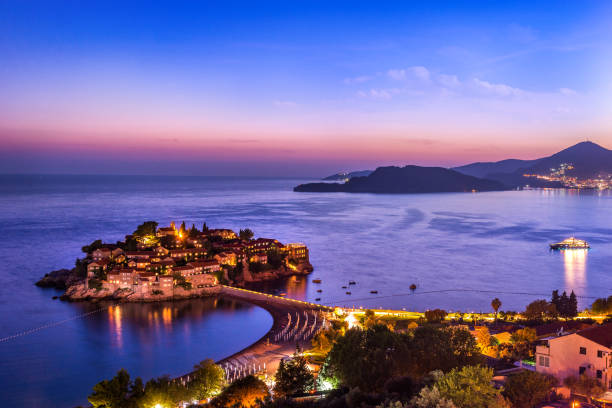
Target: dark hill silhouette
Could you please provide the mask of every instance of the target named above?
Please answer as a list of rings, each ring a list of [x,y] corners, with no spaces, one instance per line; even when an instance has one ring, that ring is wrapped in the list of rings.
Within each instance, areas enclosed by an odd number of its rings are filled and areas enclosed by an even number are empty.
[[[464,174],[479,177],[500,181],[510,187],[521,186],[525,184],[548,186],[559,186],[553,183],[538,181],[532,178],[526,179],[522,174],[549,174],[551,168],[558,168],[561,163],[572,163],[575,168],[565,171],[567,175],[581,179],[594,178],[601,174],[612,174],[612,151],[592,142],[581,142],[548,157],[532,160],[519,160],[513,159],[496,162],[474,163],[452,169]]]
[[[293,189],[298,192],[340,192],[363,193],[379,193],[392,194],[415,193],[452,192],[469,192],[473,190],[482,191],[498,191],[506,189],[502,183],[496,181],[483,179],[467,175],[451,170],[439,167],[423,167],[410,165],[403,167],[380,167],[368,176],[352,178],[344,184],[334,183],[312,183],[299,185]]]

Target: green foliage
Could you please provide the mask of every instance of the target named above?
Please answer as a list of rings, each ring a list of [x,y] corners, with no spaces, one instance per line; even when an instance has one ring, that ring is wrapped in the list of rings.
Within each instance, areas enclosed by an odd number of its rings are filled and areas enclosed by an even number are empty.
[[[488,368],[477,366],[466,366],[461,368],[455,368],[437,380],[434,386],[439,390],[441,398],[452,401],[457,408],[491,408],[498,405],[500,398],[500,391],[495,388],[492,384],[493,370]]]
[[[513,349],[512,352],[512,357],[517,360],[521,360],[531,358],[535,355],[535,342],[537,338],[535,329],[531,328],[525,328],[523,329],[519,329],[512,333],[510,340]]]
[[[557,382],[554,377],[533,371],[520,371],[518,374],[510,376],[504,387],[503,395],[511,402],[513,407],[518,408],[531,408],[542,402],[546,401],[551,394],[553,388]]]
[[[88,264],[84,259],[80,259],[78,257],[75,261],[75,266],[74,270],[76,275],[77,276],[81,278],[86,278],[87,276],[87,264]]]
[[[555,307],[558,313],[562,317],[567,318],[571,318],[576,317],[578,313],[577,306],[577,299],[573,289],[569,297],[565,291],[561,296],[558,295],[558,291],[556,289],[552,294],[551,302]]]
[[[160,238],[160,245],[164,247],[165,248],[175,248],[177,243],[177,238],[173,235],[167,235]]]
[[[612,296],[607,297],[609,298],[599,298],[595,300],[591,306],[591,309],[592,313],[599,314],[612,314]]]
[[[550,303],[543,299],[532,301],[527,307],[525,311],[522,313],[525,318],[531,320],[542,320],[548,318],[557,318],[558,312],[554,303]]]
[[[426,387],[422,388],[417,397],[413,399],[412,404],[415,408],[456,408],[455,404],[451,400],[447,399],[441,395],[440,391],[435,385],[431,387]]]
[[[422,378],[433,370],[441,370],[445,372],[457,367],[478,364],[481,360],[475,338],[467,330],[448,328],[437,328],[429,326],[422,326],[413,330],[409,340],[408,370],[406,374],[414,378]]]
[[[195,226],[195,224],[192,224],[192,226],[189,230],[188,232],[188,236],[191,238],[195,238],[199,236],[200,232]]]
[[[190,377],[191,377],[188,387],[194,399],[202,400],[214,396],[220,392],[225,382],[223,369],[219,366],[215,364],[213,360],[207,359],[194,366],[194,371]]]
[[[193,399],[192,398],[190,391],[179,382],[172,381],[168,376],[161,377],[149,380],[145,385],[142,394],[139,398],[131,398],[137,401],[137,406],[145,408],[154,407],[158,404],[164,407],[172,407],[177,406],[179,402]]]
[[[583,374],[578,377],[568,377],[564,380],[564,384],[569,388],[575,393],[586,396],[590,399],[590,398],[599,396],[606,391],[604,385],[597,379]]]
[[[83,246],[82,248],[82,252],[86,253],[90,253],[102,247],[103,245],[102,241],[100,240],[96,240],[91,243],[91,244]]]
[[[252,230],[248,228],[244,229],[240,229],[239,234],[238,234],[240,239],[246,241],[247,241],[253,238],[254,234]]]
[[[444,320],[447,314],[447,312],[443,310],[439,309],[434,309],[432,310],[427,310],[425,313],[425,317],[428,323],[439,323]]]
[[[275,376],[275,382],[274,393],[278,396],[288,396],[298,394],[302,394],[312,389],[314,385],[314,377],[307,364],[307,360],[302,356],[296,354],[288,362],[281,361]]]
[[[323,369],[326,377],[331,378],[343,385],[351,388],[358,387],[364,392],[380,391],[386,381],[394,377],[409,376],[417,381],[436,368],[447,371],[453,368],[480,362],[478,349],[472,335],[465,330],[458,330],[428,326],[415,328],[410,334],[393,333],[385,326],[377,325],[367,330],[352,329],[347,331],[345,335],[337,340],[329,353]]]
[[[498,299],[497,297],[492,300],[491,305],[494,311],[495,315],[495,320],[497,320],[497,316],[499,308],[501,307],[502,303],[499,298]]]
[[[272,249],[268,251],[267,252],[268,263],[273,269],[278,269],[283,265],[285,257],[278,249]]]
[[[146,245],[151,246],[155,245],[158,241],[156,235],[158,223],[154,221],[147,221],[142,224],[138,226],[136,230],[132,234],[134,238],[139,242]]]
[[[265,383],[252,375],[236,380],[230,385],[216,398],[211,402],[211,406],[220,408],[231,407],[248,407],[246,408],[257,406],[259,401],[266,401],[270,397],[268,389]]]
[[[92,394],[88,396],[89,403],[95,408],[122,408],[135,407],[134,401],[130,401],[132,397],[133,387],[134,384],[130,381],[130,377],[126,370],[122,369],[110,380],[104,380],[94,386]]]

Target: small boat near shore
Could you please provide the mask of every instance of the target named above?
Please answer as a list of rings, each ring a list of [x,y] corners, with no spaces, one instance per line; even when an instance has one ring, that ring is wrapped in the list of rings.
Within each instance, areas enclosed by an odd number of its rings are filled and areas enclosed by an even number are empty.
[[[315,283],[320,284],[322,282],[321,279],[313,279],[312,282]]]
[[[349,280],[349,285],[354,285],[357,283],[355,281],[351,280],[350,282]]]
[[[319,289],[315,292],[320,293],[322,292],[322,289]]]
[[[351,295],[352,293],[349,291],[346,292],[347,295]]]
[[[373,294],[378,294],[378,291],[376,290],[371,290],[370,293]]]
[[[577,239],[575,237],[571,237],[557,243],[549,244],[551,250],[577,249],[590,249],[590,245],[586,241]]]

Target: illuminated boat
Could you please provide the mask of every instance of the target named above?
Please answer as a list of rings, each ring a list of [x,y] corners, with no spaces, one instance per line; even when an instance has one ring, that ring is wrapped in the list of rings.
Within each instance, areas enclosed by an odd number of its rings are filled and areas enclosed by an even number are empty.
[[[551,244],[549,245],[552,250],[575,249],[589,249],[590,247],[586,241],[577,239],[573,237],[569,238],[557,243]]]

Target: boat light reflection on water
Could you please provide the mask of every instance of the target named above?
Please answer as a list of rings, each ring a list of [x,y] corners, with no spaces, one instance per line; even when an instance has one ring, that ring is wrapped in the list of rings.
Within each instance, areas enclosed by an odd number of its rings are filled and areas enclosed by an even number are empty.
[[[567,249],[561,251],[563,255],[564,268],[565,274],[565,287],[567,291],[575,290],[575,292],[582,291],[586,284],[586,268],[588,249]]]

